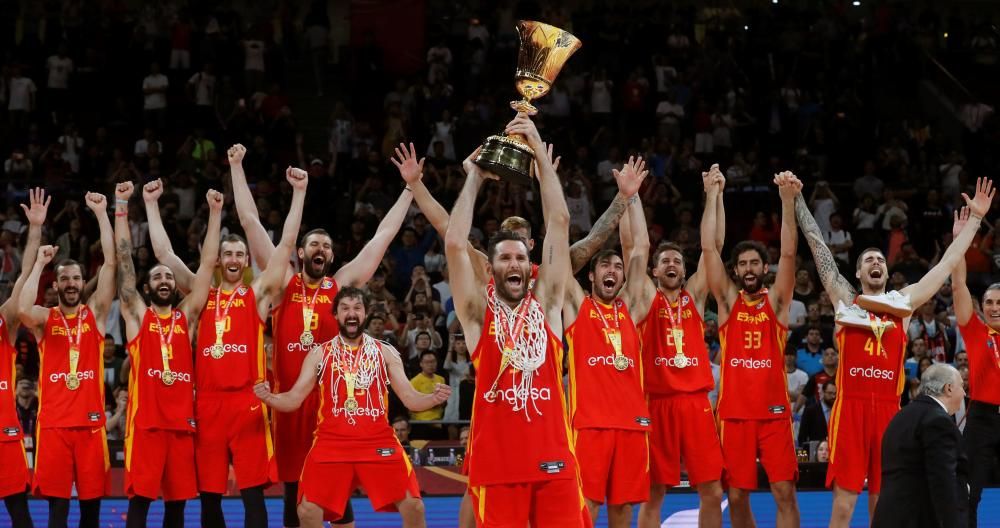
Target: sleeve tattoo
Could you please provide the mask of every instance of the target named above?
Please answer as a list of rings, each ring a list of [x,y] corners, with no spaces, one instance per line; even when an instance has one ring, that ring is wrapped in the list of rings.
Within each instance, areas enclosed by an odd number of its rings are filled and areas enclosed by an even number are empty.
[[[856,294],[856,290],[840,273],[832,254],[826,245],[819,227],[801,194],[796,197],[795,206],[796,219],[804,235],[812,253],[820,280],[826,290],[834,297],[834,292],[838,298],[853,298]]]
[[[130,307],[139,298],[139,294],[136,288],[136,274],[131,255],[132,251],[132,246],[128,239],[120,239],[118,242],[117,251],[118,269],[116,275],[119,294],[122,300],[123,308]]]
[[[629,201],[619,194],[608,208],[594,224],[589,234],[571,247],[570,252],[571,266],[574,272],[584,267],[592,255],[596,253],[600,247],[604,245],[617,226],[628,207]]]

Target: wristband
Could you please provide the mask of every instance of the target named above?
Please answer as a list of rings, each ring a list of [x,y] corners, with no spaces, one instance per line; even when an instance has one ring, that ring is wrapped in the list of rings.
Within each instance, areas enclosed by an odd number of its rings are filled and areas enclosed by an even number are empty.
[[[407,186],[404,187],[404,190],[409,191],[412,193],[413,192],[412,188],[407,185]]]
[[[119,204],[128,204],[129,202],[128,200],[120,199],[116,199],[116,203]]]
[[[128,213],[126,212],[115,212],[115,216],[118,217],[123,217],[128,215]]]
[[[972,218],[980,220],[980,221],[983,220],[983,217],[975,214],[970,214],[970,218]]]

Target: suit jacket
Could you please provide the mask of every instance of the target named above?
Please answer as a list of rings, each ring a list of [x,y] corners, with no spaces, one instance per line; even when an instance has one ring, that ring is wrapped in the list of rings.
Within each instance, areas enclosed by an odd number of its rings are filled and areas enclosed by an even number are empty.
[[[811,441],[822,441],[828,437],[828,424],[822,407],[822,403],[814,403],[806,406],[801,419],[798,436],[798,443],[802,446]]]
[[[964,451],[962,437],[951,416],[930,396],[920,395],[898,413],[890,422],[883,436],[882,449],[882,488],[872,522],[872,528],[899,527],[964,528],[967,523],[969,502],[968,489],[968,460]]]

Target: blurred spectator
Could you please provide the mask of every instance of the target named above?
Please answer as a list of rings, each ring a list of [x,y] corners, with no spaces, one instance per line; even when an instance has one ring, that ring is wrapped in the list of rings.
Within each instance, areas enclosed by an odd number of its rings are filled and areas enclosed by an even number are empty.
[[[452,334],[451,342],[443,367],[448,376],[448,382],[452,390],[445,409],[444,420],[449,421],[459,420],[459,401],[461,381],[467,376],[471,366],[471,362],[464,334]]]
[[[819,441],[826,440],[828,435],[828,428],[831,411],[837,397],[837,387],[832,380],[824,384],[822,390],[822,397],[819,402],[808,405],[803,413],[799,428],[798,441],[799,446],[804,445],[811,441]]]
[[[397,439],[403,447],[409,447],[410,443],[410,437],[411,427],[407,419],[402,416],[398,416],[393,419],[391,424],[394,432]]]
[[[107,418],[106,426],[107,432],[107,436],[109,440],[124,440],[126,431],[127,414],[128,394],[127,388],[123,385],[119,385],[113,390],[114,404],[108,405],[105,413]]]
[[[951,363],[954,358],[954,349],[952,344],[948,339],[945,326],[938,321],[933,300],[932,299],[917,309],[917,315],[911,321],[907,334],[910,340],[921,338],[927,343],[928,357],[935,363]]]
[[[796,367],[796,352],[786,348],[784,357],[787,379],[787,387],[790,401],[796,401],[804,388],[808,381],[809,377],[805,372]]]
[[[797,350],[796,366],[803,371],[810,377],[824,369],[821,361],[823,354],[823,343],[821,330],[819,326],[812,326],[808,328],[803,346]]]
[[[835,212],[829,216],[830,227],[828,231],[824,232],[824,239],[835,259],[842,270],[847,270],[850,265],[850,250],[853,246],[851,234],[844,229],[842,216],[839,213]]]
[[[835,380],[839,363],[839,353],[834,347],[829,347],[824,350],[822,360],[822,370],[811,375],[802,392],[792,408],[797,412],[803,408],[807,403],[818,402],[822,397],[822,387],[829,382]]]
[[[829,443],[827,440],[823,440],[823,441],[819,443],[816,453],[816,462],[827,463],[829,460],[829,456],[830,452],[829,447]]]
[[[426,394],[433,393],[437,384],[445,384],[445,379],[436,373],[438,368],[438,360],[436,354],[428,350],[421,353],[420,360],[420,373],[411,378],[410,382],[417,391]],[[435,439],[444,437],[444,429],[441,424],[422,424],[414,429],[414,437],[424,439]],[[423,411],[410,411],[410,419],[414,421],[443,420],[445,403]],[[418,339],[422,338],[423,334]]]
[[[38,403],[36,387],[36,383],[29,379],[18,379],[16,387],[16,401],[18,417],[23,434],[27,436],[33,436],[35,433],[35,426],[37,422]]]

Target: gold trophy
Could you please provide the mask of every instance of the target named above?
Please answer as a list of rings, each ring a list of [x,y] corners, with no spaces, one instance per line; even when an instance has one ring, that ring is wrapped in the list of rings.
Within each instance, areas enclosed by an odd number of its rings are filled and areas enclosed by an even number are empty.
[[[549,92],[552,84],[566,62],[573,53],[582,46],[581,41],[567,31],[536,21],[519,21],[516,27],[521,41],[516,76],[516,88],[524,99],[509,103],[515,111],[535,115],[538,111],[530,102]],[[496,174],[505,180],[530,187],[532,163],[535,154],[521,134],[508,135],[494,135],[487,138],[475,160],[477,165]]]

